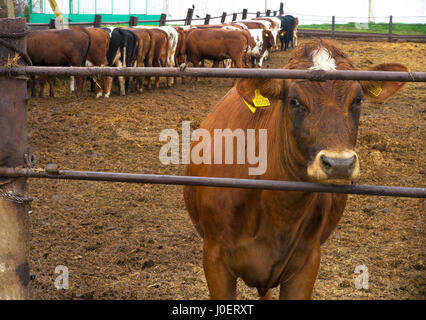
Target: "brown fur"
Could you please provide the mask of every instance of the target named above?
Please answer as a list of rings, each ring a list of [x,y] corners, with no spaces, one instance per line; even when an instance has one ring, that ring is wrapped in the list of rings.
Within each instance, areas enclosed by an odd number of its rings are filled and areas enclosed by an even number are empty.
[[[166,66],[168,51],[169,43],[169,39],[167,33],[162,30],[153,28],[151,29],[147,29],[151,37],[151,46],[148,54],[147,67],[164,67]],[[151,77],[147,75],[147,85],[150,90],[151,88]],[[159,77],[155,77],[155,88],[159,88]]]
[[[244,68],[243,55],[248,45],[254,45],[250,37],[247,33],[236,30],[214,29],[193,29],[187,33],[186,51],[188,60],[194,64],[194,67],[198,67],[199,63],[202,59],[209,59],[215,61],[219,61],[230,58],[237,68]]]
[[[106,54],[108,50],[110,41],[109,35],[107,31],[101,28],[95,28],[91,27],[86,29],[90,35],[91,39],[91,46],[87,57],[87,61],[89,61],[95,66],[106,66],[107,64]],[[98,95],[102,95],[105,88],[106,77],[102,76],[103,77],[97,77],[101,79],[100,83],[97,84]]]
[[[138,46],[136,64],[137,67],[145,67],[145,61],[151,60],[149,54],[155,54],[151,49],[151,37],[150,33],[147,29],[135,28],[129,28],[136,36],[138,39]],[[143,92],[143,77],[136,77],[136,87],[139,92]]]
[[[73,66],[77,67],[84,66],[85,60],[87,56],[90,42],[90,37],[87,31],[81,28],[73,28],[62,30],[34,30],[30,31],[26,38],[27,42],[27,52],[32,61],[34,66]],[[80,97],[83,87],[83,81],[82,77],[76,77],[77,85],[76,95]],[[42,87],[41,85],[39,96],[42,98],[45,81],[48,77],[42,77]],[[33,80],[31,85],[32,91],[32,96],[35,96],[34,82]],[[55,94],[51,85],[50,91],[51,97]],[[50,85],[53,82],[49,80]]]

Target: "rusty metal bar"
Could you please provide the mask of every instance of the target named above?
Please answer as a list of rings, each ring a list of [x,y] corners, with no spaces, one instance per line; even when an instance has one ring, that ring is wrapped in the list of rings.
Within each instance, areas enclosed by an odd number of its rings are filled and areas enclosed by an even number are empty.
[[[221,68],[167,68],[148,67],[144,68],[130,67],[126,68],[104,67],[40,67],[28,66],[26,67],[0,67],[0,75],[11,75],[15,76],[34,75],[43,75],[58,76],[62,75],[87,76],[93,75],[116,76],[162,76],[201,77],[214,77],[220,78],[224,77],[239,78],[265,78],[288,79],[306,79],[314,81],[335,80],[363,80],[386,81],[415,82],[426,82],[426,72],[400,72],[378,71],[360,71],[338,70],[334,71],[314,70],[308,70],[266,69],[239,69],[233,68],[229,69]]]
[[[52,165],[44,171],[36,171],[28,169],[0,168],[0,177],[6,177],[13,178],[20,177],[50,179],[79,180],[94,181],[154,184],[183,185],[236,188],[261,189],[273,190],[292,191],[337,193],[367,195],[420,198],[426,198],[426,188],[393,187],[389,186],[354,185],[335,185],[305,182],[267,180],[247,179],[220,178],[189,176],[158,175],[150,174],[140,174],[107,172],[85,171],[57,170],[56,165]]]
[[[26,206],[28,184],[25,178],[0,180],[0,300],[9,299],[29,299],[29,279],[30,275],[28,262],[29,248],[29,224]],[[0,80],[0,166],[7,167],[23,167],[25,163],[25,156],[28,152],[27,131],[27,78],[22,76],[15,77],[2,74]],[[25,39],[26,21],[25,17],[15,19],[0,19],[0,35],[7,35],[8,48],[0,44],[0,65],[5,65],[8,61],[8,57],[13,57],[17,51],[26,54],[26,44]],[[11,50],[14,46],[15,50]]]
[[[345,38],[351,38],[360,39],[364,38],[380,40],[384,40],[389,38],[389,34],[383,33],[356,32],[334,31],[334,37]],[[323,30],[319,30],[299,29],[298,34],[305,37],[332,37],[332,31]],[[398,35],[392,34],[392,40],[411,41],[426,42],[426,36],[422,35]]]

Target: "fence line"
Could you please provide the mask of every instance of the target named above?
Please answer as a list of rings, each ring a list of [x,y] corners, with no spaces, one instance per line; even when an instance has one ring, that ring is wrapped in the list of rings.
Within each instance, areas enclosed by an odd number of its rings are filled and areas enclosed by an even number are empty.
[[[56,170],[56,165],[50,165],[54,170],[37,171],[30,169],[24,169],[0,168],[0,177],[8,177],[15,178],[20,177],[46,179],[77,180],[111,182],[140,183],[147,184],[188,185],[194,186],[217,187],[257,189],[288,191],[313,192],[334,193],[383,196],[419,198],[426,198],[426,188],[399,187],[383,186],[359,185],[355,184],[349,185],[337,185],[305,182],[270,180],[244,179],[207,177],[143,174],[108,172],[84,171]]]
[[[415,82],[426,82],[426,72],[404,72],[382,71],[363,71],[341,70],[330,71],[318,70],[299,70],[277,69],[258,69],[232,68],[228,69],[222,68],[185,68],[182,65],[180,68],[166,67],[146,67],[142,68],[134,67],[119,68],[111,67],[44,67],[29,66],[25,67],[0,67],[0,75],[18,76],[33,75],[46,75],[89,76],[93,75],[114,76],[162,76],[169,77],[173,76],[192,77],[212,77],[216,78],[220,77],[243,78],[265,78],[288,79],[306,79],[314,81],[337,80],[360,80]]]
[[[103,22],[102,19],[102,15],[98,14],[94,16],[94,22],[82,22],[70,23],[67,25],[76,26],[89,26],[100,27],[103,25],[110,25],[127,24],[130,26],[137,26],[138,24],[149,23],[157,23],[161,26],[165,26],[167,22],[182,22],[186,25],[191,25],[192,21],[204,21],[204,25],[209,24],[211,19],[221,19],[221,23],[225,23],[227,17],[232,17],[232,21],[237,21],[238,15],[242,15],[241,20],[247,19],[249,15],[261,16],[261,12],[248,12],[247,8],[240,12],[228,13],[224,12],[221,16],[217,16],[211,17],[210,13],[203,18],[193,18],[193,9],[189,7],[186,19],[172,19],[168,20],[166,14],[161,14],[161,18],[158,20],[138,20],[138,17],[131,15],[129,21]],[[294,15],[309,17],[323,17],[329,19],[306,19],[307,21],[327,23],[332,23],[331,30],[323,31],[319,36],[325,36],[349,38],[354,38],[361,35],[364,38],[374,38],[381,39],[387,37],[388,41],[397,40],[413,41],[426,42],[426,36],[418,35],[404,36],[406,35],[393,35],[392,32],[393,17],[389,16],[389,32],[386,34],[372,34],[368,32],[364,32],[357,34],[349,32],[335,32],[336,17],[332,16],[330,22],[330,16],[311,15],[301,14],[296,14]],[[280,7],[279,11],[271,11],[269,9],[262,13],[264,17],[272,17],[278,15],[284,15],[284,4],[280,2]],[[34,26],[38,27],[42,26],[46,26],[51,29],[55,29],[55,20],[51,19],[49,24],[35,23],[28,23],[29,26]],[[311,34],[310,31],[315,32],[320,30],[313,30],[301,29],[300,35],[316,35],[315,33]],[[338,17],[338,19],[347,19],[352,17]],[[341,23],[347,21],[338,21]],[[358,17],[363,19],[366,17]]]

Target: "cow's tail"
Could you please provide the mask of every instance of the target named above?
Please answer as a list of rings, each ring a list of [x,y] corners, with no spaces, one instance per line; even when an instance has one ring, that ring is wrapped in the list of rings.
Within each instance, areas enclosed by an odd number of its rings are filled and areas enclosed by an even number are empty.
[[[80,28],[88,37],[88,44],[87,49],[83,58],[82,65],[83,67],[87,65],[86,64],[87,59],[91,46],[91,37],[89,32],[84,28]]]

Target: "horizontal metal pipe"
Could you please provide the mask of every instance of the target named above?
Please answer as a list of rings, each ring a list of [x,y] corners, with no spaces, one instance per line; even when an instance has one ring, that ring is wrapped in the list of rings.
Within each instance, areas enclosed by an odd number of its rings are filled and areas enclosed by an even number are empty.
[[[426,82],[426,72],[410,72],[366,71],[357,71],[339,70],[335,71],[313,70],[262,69],[239,69],[233,68],[229,69],[221,68],[187,68],[183,70],[179,68],[135,67],[120,68],[110,67],[40,67],[29,66],[25,67],[0,67],[0,75],[22,76],[23,75],[42,75],[59,76],[63,75],[86,76],[96,75],[113,76],[157,76],[210,77],[251,78],[266,78],[289,79],[306,79],[315,81],[334,80],[364,80],[387,81],[416,82]]]
[[[380,33],[360,32],[355,32],[335,31],[333,35],[349,38],[360,38],[358,37],[367,38],[378,38],[376,39],[388,38],[389,34]],[[331,36],[333,32],[326,30],[317,30],[303,29],[299,29],[297,33],[301,36]],[[422,35],[393,35],[394,39],[409,40],[414,40],[426,42],[426,36]]]
[[[0,177],[9,178],[23,177],[32,178],[57,179],[97,181],[137,183],[152,184],[184,185],[216,187],[239,188],[291,191],[334,193],[385,196],[419,198],[426,198],[426,188],[393,187],[387,186],[356,185],[336,185],[305,182],[266,180],[244,179],[222,178],[187,176],[121,173],[109,172],[83,171],[58,170],[53,172],[37,171],[26,169],[0,168]]]

